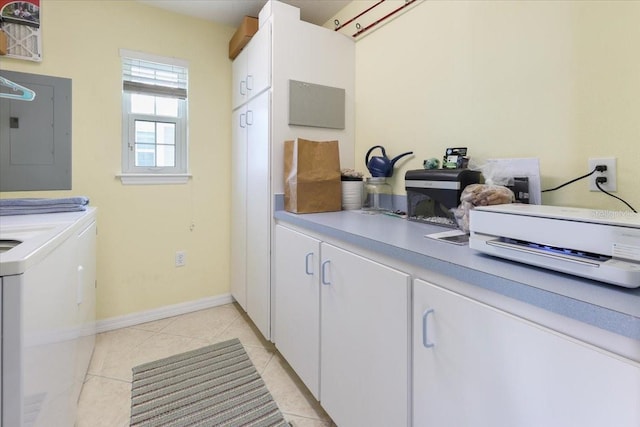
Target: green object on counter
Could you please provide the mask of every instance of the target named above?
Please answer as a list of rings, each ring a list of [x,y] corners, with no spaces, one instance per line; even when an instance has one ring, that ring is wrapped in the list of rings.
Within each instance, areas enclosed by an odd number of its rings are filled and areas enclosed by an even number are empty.
[[[428,158],[430,159],[424,160],[423,165],[424,169],[436,169],[439,167],[440,163],[440,161],[436,158]]]

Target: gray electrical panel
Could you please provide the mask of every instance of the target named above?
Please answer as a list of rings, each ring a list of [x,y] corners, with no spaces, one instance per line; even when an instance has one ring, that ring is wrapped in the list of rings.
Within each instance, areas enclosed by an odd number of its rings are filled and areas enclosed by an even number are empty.
[[[70,190],[72,185],[71,156],[72,150],[71,127],[71,79],[8,71],[0,71],[0,76],[5,78],[0,81],[0,125],[0,191],[63,190]],[[10,84],[21,86],[35,93],[32,100],[15,96],[21,92]]]
[[[345,89],[291,80],[289,82],[289,124],[293,125],[337,129],[345,129]]]

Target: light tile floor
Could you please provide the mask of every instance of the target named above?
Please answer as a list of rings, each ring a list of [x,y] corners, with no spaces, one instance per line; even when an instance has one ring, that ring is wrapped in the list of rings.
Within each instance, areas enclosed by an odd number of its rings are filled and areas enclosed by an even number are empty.
[[[80,397],[76,427],[129,427],[132,368],[137,365],[233,338],[239,338],[285,417],[295,427],[326,427],[335,426],[319,404],[270,342],[266,341],[239,306],[234,303],[104,333],[97,334],[94,352]]]

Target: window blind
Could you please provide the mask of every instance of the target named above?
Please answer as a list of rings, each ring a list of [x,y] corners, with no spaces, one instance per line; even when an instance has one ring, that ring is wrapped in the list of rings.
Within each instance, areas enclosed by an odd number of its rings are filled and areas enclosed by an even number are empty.
[[[132,92],[186,99],[187,95],[188,69],[182,66],[149,61],[141,59],[122,56],[123,90]]]

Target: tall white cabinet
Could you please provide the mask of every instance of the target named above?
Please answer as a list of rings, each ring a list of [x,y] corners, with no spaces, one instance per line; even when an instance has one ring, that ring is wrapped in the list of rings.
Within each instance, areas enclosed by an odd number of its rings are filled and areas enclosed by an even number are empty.
[[[355,50],[353,40],[341,34],[300,20],[298,8],[272,0],[266,3],[259,16],[259,30],[233,63],[232,92],[232,236],[232,264],[231,293],[266,338],[271,340],[272,308],[272,279],[271,256],[273,245],[273,231],[274,195],[284,193],[283,163],[284,141],[300,137],[312,140],[339,140],[341,167],[353,167],[354,135]],[[289,125],[289,80],[345,89],[345,129],[331,129]]]

